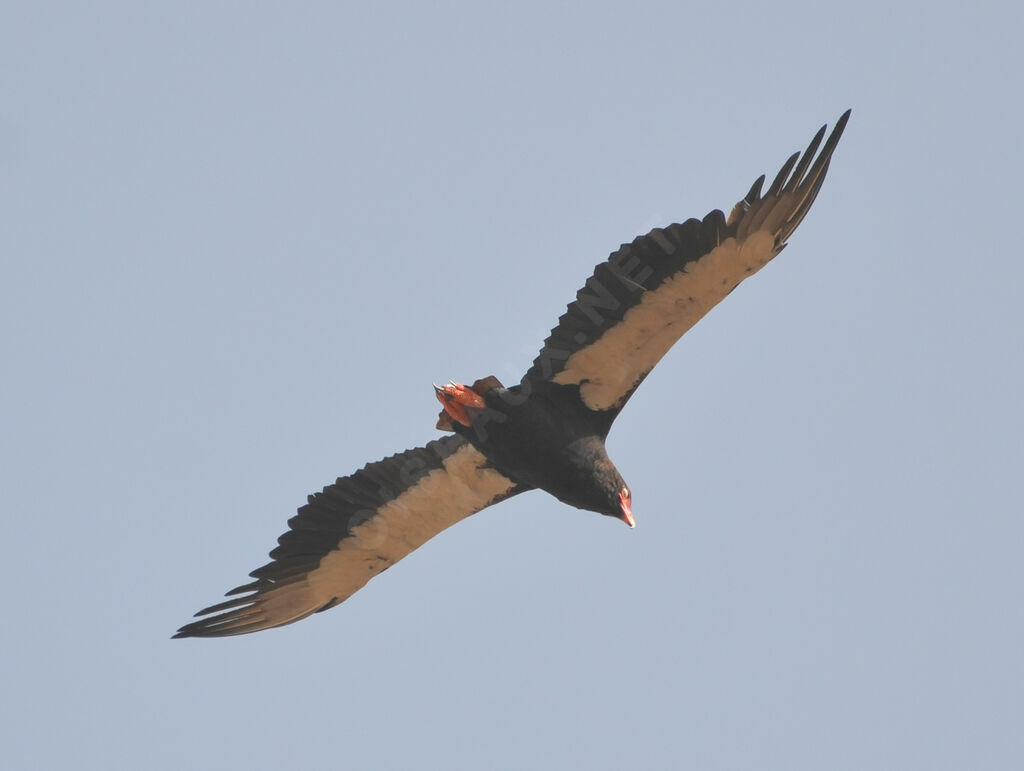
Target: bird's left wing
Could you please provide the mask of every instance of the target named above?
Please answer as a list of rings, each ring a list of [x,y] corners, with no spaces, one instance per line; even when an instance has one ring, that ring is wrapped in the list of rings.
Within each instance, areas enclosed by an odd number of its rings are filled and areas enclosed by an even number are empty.
[[[279,546],[270,553],[273,561],[249,574],[256,580],[226,593],[233,598],[199,611],[200,620],[184,625],[174,637],[215,637],[242,634],[291,623],[342,602],[378,574],[451,525],[488,506],[525,489],[487,465],[485,457],[461,437],[451,435],[369,465],[312,496],[289,522],[290,530],[279,538]]]
[[[719,209],[711,212],[702,220],[694,219],[655,230],[624,245],[597,268],[555,327],[523,380],[524,387],[536,387],[545,381],[578,387],[585,406],[604,415],[607,426],[649,372],[678,339],[741,282],[776,256],[809,210],[825,178],[829,163],[851,112],[845,112],[822,147],[825,126],[814,137],[804,154],[796,153],[788,159],[767,191],[760,193],[765,177],[761,176],[727,219]]]

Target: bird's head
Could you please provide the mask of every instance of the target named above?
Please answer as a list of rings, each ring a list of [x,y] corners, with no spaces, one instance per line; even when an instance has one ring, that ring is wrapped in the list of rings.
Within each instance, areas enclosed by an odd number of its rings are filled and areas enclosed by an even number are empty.
[[[605,515],[613,517],[627,524],[631,529],[636,527],[631,508],[631,494],[628,486],[619,477],[617,481],[602,486],[604,503],[600,506],[591,506],[593,510]]]
[[[559,476],[558,485],[544,488],[564,502],[577,507],[613,517],[625,523],[631,528],[636,527],[631,507],[631,492],[620,473],[608,456],[602,438],[594,436],[582,437],[568,446],[565,456],[570,462],[569,467],[564,467]]]
[[[601,504],[586,507],[603,514],[614,517],[622,521],[631,528],[635,528],[635,521],[631,508],[631,492],[621,475],[609,459],[604,458],[596,461],[593,466],[594,473],[593,480],[598,486]]]

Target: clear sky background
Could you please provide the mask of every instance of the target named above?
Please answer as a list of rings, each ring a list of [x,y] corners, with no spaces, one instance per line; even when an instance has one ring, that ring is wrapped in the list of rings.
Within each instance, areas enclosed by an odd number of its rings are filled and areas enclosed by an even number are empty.
[[[0,637],[0,741],[5,768],[987,769],[1024,767],[1024,524],[1020,499],[1024,421],[1024,258],[1021,253],[1022,12],[1012,3],[721,3],[596,5],[437,3],[431,5],[8,3],[0,14],[0,460],[4,632]],[[169,640],[175,629],[258,567],[304,496],[363,464],[437,436],[431,380],[518,379],[594,264],[642,231],[730,205],[848,106],[855,110],[817,204],[781,257],[731,295],[672,350],[617,421],[608,448],[633,489],[637,531],[531,492],[447,531],[336,609],[287,628],[226,640]]]

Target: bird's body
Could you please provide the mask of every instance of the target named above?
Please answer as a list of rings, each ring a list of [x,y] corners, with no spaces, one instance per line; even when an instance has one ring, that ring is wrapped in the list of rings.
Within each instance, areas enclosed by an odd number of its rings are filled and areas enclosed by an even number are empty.
[[[340,603],[382,571],[449,526],[486,507],[525,490],[542,489],[567,504],[618,518],[633,527],[631,492],[607,454],[604,442],[615,418],[649,372],[681,336],[740,283],[777,255],[813,203],[850,114],[845,112],[818,154],[825,130],[823,126],[804,153],[791,156],[762,196],[763,175],[727,217],[717,209],[703,218],[659,228],[624,245],[597,268],[560,320],[520,383],[507,389],[491,375],[468,387],[453,383],[436,389],[443,408],[437,427],[455,433],[367,466],[310,496],[270,555],[273,561],[249,574],[256,580],[227,593],[231,599],[198,612],[200,619],[181,628],[175,637],[235,635],[286,624]]]
[[[604,444],[610,425],[607,414],[596,413],[583,405],[578,387],[542,382],[533,387],[526,383],[505,390],[494,377],[475,383],[472,389],[484,398],[484,407],[467,407],[470,421],[468,425],[452,420],[452,429],[465,438],[486,457],[489,463],[524,489],[540,488],[565,503],[579,508],[624,516],[618,496],[626,485],[608,457]]]

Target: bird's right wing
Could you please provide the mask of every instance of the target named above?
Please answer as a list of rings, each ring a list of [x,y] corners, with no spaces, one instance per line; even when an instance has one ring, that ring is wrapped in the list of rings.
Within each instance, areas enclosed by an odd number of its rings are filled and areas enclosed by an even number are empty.
[[[312,496],[289,522],[290,530],[279,538],[279,546],[270,553],[273,561],[249,574],[256,580],[226,593],[233,598],[197,612],[201,619],[181,627],[175,637],[215,637],[242,634],[291,623],[342,602],[378,574],[451,525],[488,506],[525,489],[487,465],[485,457],[462,437],[449,436],[369,465]]]

